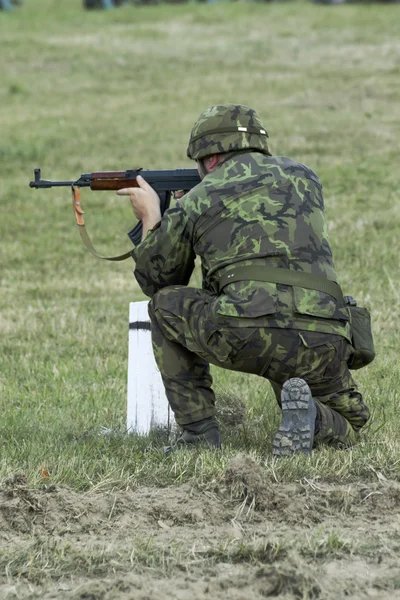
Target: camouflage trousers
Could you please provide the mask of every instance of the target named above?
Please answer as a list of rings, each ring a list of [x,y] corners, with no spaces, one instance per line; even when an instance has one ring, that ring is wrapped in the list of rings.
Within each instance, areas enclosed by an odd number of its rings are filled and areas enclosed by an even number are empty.
[[[180,286],[169,286],[156,293],[149,304],[154,355],[163,379],[167,397],[178,424],[182,426],[215,415],[215,399],[210,372],[210,363],[226,369],[258,375],[270,381],[279,405],[281,389],[285,381],[293,377],[303,378],[308,384],[317,403],[319,427],[315,438],[315,442],[349,447],[357,441],[357,433],[369,418],[369,412],[348,369],[347,362],[351,352],[351,347],[347,340],[341,336],[293,329],[254,327],[234,327],[235,320],[213,314],[209,306],[213,297],[208,291]]]

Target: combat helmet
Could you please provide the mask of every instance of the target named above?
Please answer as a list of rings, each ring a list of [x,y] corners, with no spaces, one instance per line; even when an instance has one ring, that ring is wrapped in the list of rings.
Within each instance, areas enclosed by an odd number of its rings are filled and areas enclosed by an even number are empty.
[[[247,149],[256,150],[271,156],[268,144],[268,135],[257,112],[245,105],[225,104],[210,107],[199,116],[192,129],[187,150],[187,156],[192,159],[199,160],[209,155]]]

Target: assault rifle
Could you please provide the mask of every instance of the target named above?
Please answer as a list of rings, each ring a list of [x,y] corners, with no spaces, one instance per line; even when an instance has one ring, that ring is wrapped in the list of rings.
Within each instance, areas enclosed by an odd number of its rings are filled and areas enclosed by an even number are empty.
[[[160,209],[162,215],[170,205],[171,193],[183,190],[185,193],[201,182],[197,169],[151,170],[143,170],[139,168],[131,170],[111,172],[98,172],[82,174],[76,181],[50,181],[41,179],[41,169],[34,169],[34,180],[29,183],[30,188],[43,189],[55,187],[71,187],[72,191],[74,214],[82,240],[89,251],[99,258],[116,261],[130,257],[130,252],[114,257],[106,257],[99,255],[94,248],[86,231],[83,218],[84,212],[81,205],[79,188],[88,187],[94,191],[107,190],[109,191],[132,187],[139,187],[136,178],[140,174],[145,180],[158,194],[160,198]],[[140,243],[142,234],[142,223],[139,221],[128,235],[135,246]]]

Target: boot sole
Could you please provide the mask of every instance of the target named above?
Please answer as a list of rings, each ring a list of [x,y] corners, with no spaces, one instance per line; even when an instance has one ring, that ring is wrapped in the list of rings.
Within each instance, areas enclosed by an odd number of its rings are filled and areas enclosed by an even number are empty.
[[[299,378],[292,378],[285,382],[282,389],[281,399],[282,407],[282,421],[274,439],[272,452],[275,457],[280,457],[298,453],[309,454],[312,450],[314,438],[315,422],[317,409],[311,394],[310,388],[304,380]]]

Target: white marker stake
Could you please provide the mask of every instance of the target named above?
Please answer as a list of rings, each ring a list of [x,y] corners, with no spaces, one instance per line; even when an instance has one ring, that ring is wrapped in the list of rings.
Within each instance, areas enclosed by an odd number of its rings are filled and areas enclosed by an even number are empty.
[[[157,427],[165,427],[170,432],[174,421],[172,412],[169,407],[161,377],[154,358],[151,340],[150,322],[148,314],[148,301],[130,303],[129,312],[129,341],[128,364],[127,431],[142,435],[148,434],[151,430]]]

